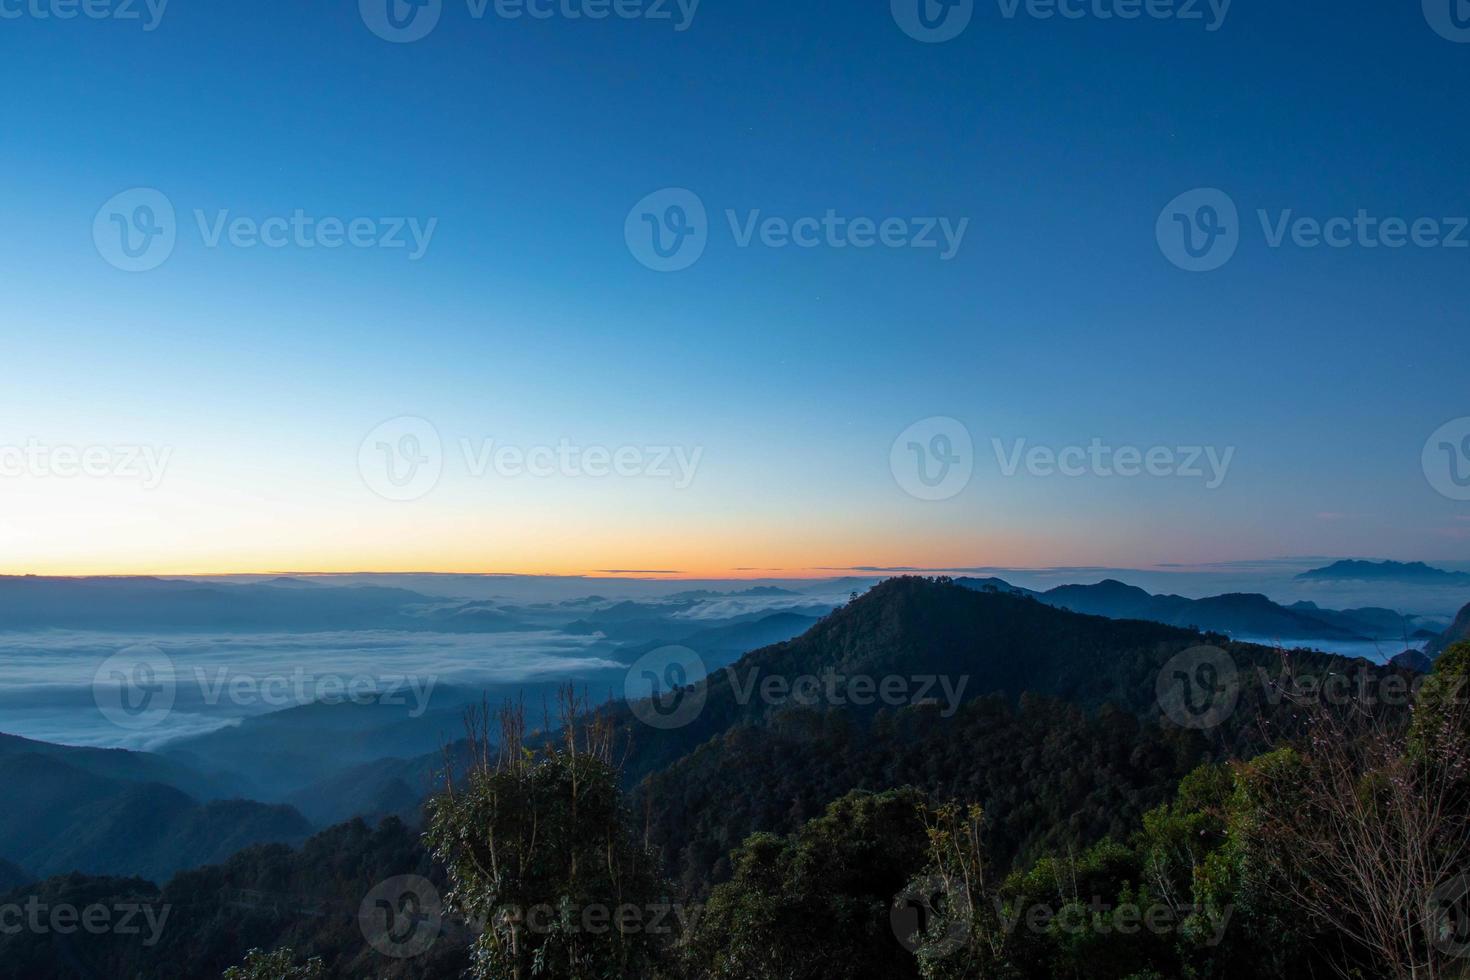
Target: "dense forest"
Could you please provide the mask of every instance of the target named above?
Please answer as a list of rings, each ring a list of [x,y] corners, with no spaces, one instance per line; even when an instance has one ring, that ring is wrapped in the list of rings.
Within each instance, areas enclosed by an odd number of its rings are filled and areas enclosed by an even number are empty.
[[[1464,690],[1470,643],[1449,647],[1427,680],[1398,668],[1242,644],[1180,628],[1074,614],[1023,596],[965,588],[942,578],[885,581],[792,640],[753,652],[703,685],[704,710],[683,728],[650,729],[624,703],[595,708],[569,690],[544,720],[516,705],[471,713],[469,738],[446,752],[447,780],[416,821],[347,822],[294,847],[262,844],[157,885],[144,880],[68,875],[14,888],[0,905],[136,907],[140,931],[0,931],[0,963],[26,977],[439,978],[883,978],[1462,977],[1470,965],[1470,761]],[[1198,648],[1220,651],[1239,670],[1230,687],[1234,710],[1208,726],[1179,725],[1160,700],[1161,676]],[[907,706],[853,704],[858,678],[926,675],[967,679],[959,699],[925,698]],[[838,679],[825,699],[741,697],[751,678],[828,674]],[[1353,679],[1328,698],[1325,677]]]

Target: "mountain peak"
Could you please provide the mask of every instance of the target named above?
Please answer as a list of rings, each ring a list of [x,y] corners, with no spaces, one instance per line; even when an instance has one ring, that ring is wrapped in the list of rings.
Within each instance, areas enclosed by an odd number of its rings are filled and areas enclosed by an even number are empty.
[[[1470,574],[1449,571],[1430,566],[1422,562],[1401,562],[1386,560],[1378,562],[1362,560],[1340,560],[1330,565],[1310,570],[1297,576],[1298,580],[1344,580],[1393,581],[1420,584],[1456,584],[1470,582]]]

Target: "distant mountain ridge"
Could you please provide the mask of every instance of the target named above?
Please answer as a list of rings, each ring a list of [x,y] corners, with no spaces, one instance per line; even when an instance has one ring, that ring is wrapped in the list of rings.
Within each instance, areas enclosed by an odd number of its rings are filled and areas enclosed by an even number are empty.
[[[40,877],[77,871],[93,874],[137,875],[160,881],[183,869],[221,861],[242,848],[261,842],[299,843],[311,833],[311,825],[295,809],[242,800],[216,800],[203,804],[175,787],[161,783],[110,778],[66,764],[64,755],[14,752],[0,757],[0,784],[5,787],[7,803],[0,811],[0,859],[24,863]]]
[[[84,577],[0,576],[0,622],[8,629],[70,629],[169,632],[188,629],[220,631],[284,630],[313,631],[379,629],[486,632],[517,628],[500,616],[484,616],[480,611],[408,590],[370,586],[307,586],[299,582],[250,584],[198,582],[151,577]]]
[[[1285,640],[1389,641],[1404,642],[1417,629],[1409,618],[1390,609],[1370,608],[1340,611],[1323,609],[1307,601],[1284,607],[1263,595],[1251,593],[1226,594],[1194,600],[1179,595],[1157,595],[1110,578],[1092,585],[1063,585],[1041,593],[1017,587],[997,578],[960,578],[955,583],[980,591],[996,591],[1028,596],[1049,605],[1081,613],[1117,619],[1136,619],[1229,634]]]
[[[1407,584],[1424,584],[1445,585],[1470,584],[1470,574],[1439,569],[1420,562],[1405,563],[1387,560],[1380,562],[1356,560],[1342,560],[1320,568],[1312,569],[1297,576],[1298,581],[1386,581]]]

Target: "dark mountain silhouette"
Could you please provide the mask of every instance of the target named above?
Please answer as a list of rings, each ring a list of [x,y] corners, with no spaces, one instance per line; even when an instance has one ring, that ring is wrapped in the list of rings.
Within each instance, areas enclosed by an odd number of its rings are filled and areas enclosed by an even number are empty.
[[[966,588],[1035,597],[1040,602],[1072,611],[1118,619],[1136,619],[1230,634],[1285,640],[1311,639],[1349,641],[1383,639],[1402,641],[1413,631],[1408,619],[1390,609],[1336,611],[1322,609],[1311,603],[1299,603],[1287,608],[1260,594],[1228,594],[1195,600],[1176,595],[1157,595],[1112,579],[1089,585],[1065,585],[1042,592],[1021,589],[997,578],[955,580]]]
[[[367,946],[357,919],[362,902],[378,884],[405,874],[433,880],[441,894],[448,890],[413,830],[392,819],[372,828],[358,820],[322,832],[295,849],[278,844],[252,845],[214,864],[178,874],[162,887],[137,877],[64,875],[27,885],[0,895],[0,904],[24,907],[33,898],[47,907],[148,906],[156,918],[168,910],[155,938],[142,914],[135,917],[136,934],[115,931],[0,930],[0,975],[28,980],[75,980],[79,977],[184,980],[215,978],[242,960],[247,949],[293,946],[323,957],[333,978],[378,978],[382,980],[455,980],[468,966],[466,928],[438,940],[422,955],[394,959]]]
[[[207,775],[183,762],[147,752],[58,745],[0,733],[0,762],[19,756],[32,756],[54,761],[78,771],[122,782],[159,783],[170,786],[198,799],[209,800],[234,795],[234,781],[227,776]]]
[[[1393,656],[1389,661],[1391,665],[1422,674],[1431,672],[1433,668],[1433,663],[1430,657],[1421,651],[1413,649],[1407,649]]]
[[[1260,672],[1275,677],[1282,664],[1277,650],[1137,619],[1112,619],[1076,613],[1000,589],[976,590],[942,580],[905,578],[886,581],[793,640],[753,652],[708,681],[704,710],[686,727],[660,732],[628,722],[633,745],[626,776],[646,780],[635,787],[635,812],[649,812],[650,835],[682,887],[694,890],[726,873],[722,862],[731,844],[753,831],[788,832],[846,791],[912,784],[941,798],[959,797],[984,803],[996,822],[993,845],[1005,861],[1044,847],[1086,844],[1159,802],[1154,790],[1206,759],[1261,745],[1261,718],[1272,709]],[[830,671],[844,678],[931,675],[968,679],[962,708],[949,718],[944,704],[879,708],[740,699],[740,686],[754,677],[820,675]],[[1237,665],[1242,684],[1240,706],[1208,739],[1161,723],[1155,683],[1170,657],[1206,642],[1222,646]],[[1351,660],[1303,651],[1292,656],[1297,669],[1310,674],[1345,668]],[[739,794],[730,794],[729,773],[740,773]]]
[[[263,841],[299,842],[312,830],[306,820],[293,809],[241,800],[201,803],[174,787],[158,783],[111,779],[67,765],[54,755],[15,753],[0,759],[0,785],[6,786],[6,805],[0,809],[0,855],[11,862],[22,861],[39,876],[78,871],[94,874],[141,875],[161,881],[181,869],[221,860],[243,847]]]
[[[170,742],[158,750],[164,756],[190,768],[219,768],[237,775],[233,784],[241,795],[273,802],[292,800],[303,790],[358,766],[388,758],[435,754],[441,746],[462,736],[464,708],[485,698],[497,704],[506,699],[524,698],[533,707],[554,695],[557,681],[467,687],[436,685],[431,691],[426,711],[417,715],[416,695],[408,688],[355,702],[317,702],[246,718],[240,724]],[[360,811],[338,809],[339,796],[327,796],[318,801],[332,813],[332,820],[344,819]]]
[[[1074,613],[1022,595],[974,590],[949,581],[907,577],[888,580],[826,617],[800,637],[752,652],[709,678],[705,706],[695,721],[678,730],[653,731],[630,717],[626,704],[611,709],[623,715],[635,742],[625,773],[633,780],[666,766],[711,738],[738,725],[764,723],[776,709],[757,696],[742,696],[752,678],[818,676],[829,672],[847,680],[837,685],[840,694],[852,678],[926,675],[968,679],[964,699],[993,694],[1013,700],[1025,692],[1063,699],[1089,710],[1109,701],[1141,717],[1157,716],[1153,687],[1158,669],[1170,655],[1206,641],[1199,632],[1137,619],[1113,619]],[[1263,663],[1279,662],[1273,651],[1256,648]],[[851,707],[846,711],[858,719],[877,710]]]
[[[1470,604],[1466,604],[1460,611],[1451,625],[1441,634],[1430,641],[1425,647],[1425,653],[1432,658],[1438,657],[1445,649],[1457,642],[1470,638]]]
[[[1327,566],[1310,570],[1297,576],[1298,580],[1313,581],[1380,581],[1407,584],[1447,585],[1470,584],[1470,574],[1439,569],[1420,562],[1405,563],[1393,561],[1376,562],[1356,560],[1341,560]]]
[[[1310,601],[1297,601],[1286,608],[1313,618],[1359,633],[1371,639],[1383,639],[1388,641],[1413,639],[1415,634],[1423,632],[1422,628],[1416,628],[1414,619],[1391,609],[1379,607],[1364,607],[1342,610],[1325,609]]]

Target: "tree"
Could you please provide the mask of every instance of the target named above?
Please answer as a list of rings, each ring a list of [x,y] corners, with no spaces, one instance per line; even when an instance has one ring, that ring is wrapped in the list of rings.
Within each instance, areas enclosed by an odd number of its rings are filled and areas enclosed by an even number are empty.
[[[268,953],[255,948],[248,952],[242,965],[229,968],[223,975],[223,980],[320,980],[323,976],[323,965],[320,958],[313,958],[301,965],[296,965],[294,951],[289,948],[281,948]]]
[[[460,785],[450,775],[445,791],[430,802],[427,839],[436,857],[446,865],[452,886],[446,905],[474,923],[479,932],[472,948],[472,976],[485,980],[542,976],[573,980],[653,976],[679,918],[662,890],[649,854],[632,840],[612,758],[611,728],[586,711],[586,703],[567,688],[559,702],[560,740],[549,739],[537,752],[527,747],[523,708],[507,706],[498,714],[499,739],[491,739],[492,712],[482,707],[468,717],[472,763]]]
[[[1301,699],[1305,735],[1295,748],[1281,748],[1239,768],[1233,832],[1241,844],[1247,883],[1342,942],[1346,954],[1333,964],[1343,976],[1356,975],[1361,968],[1401,980],[1432,980],[1463,975],[1466,966],[1454,937],[1446,936],[1445,902],[1465,899],[1454,891],[1470,872],[1470,766],[1464,680],[1470,650],[1448,651],[1408,712],[1359,697],[1337,706],[1321,698]]]
[[[714,888],[686,952],[686,976],[706,980],[825,980],[834,976],[859,980],[896,980],[917,976],[914,959],[891,932],[890,912],[894,899],[924,859],[923,797],[913,789],[879,793],[853,792],[839,799],[789,838],[761,832],[750,836],[732,855],[733,878]]]

